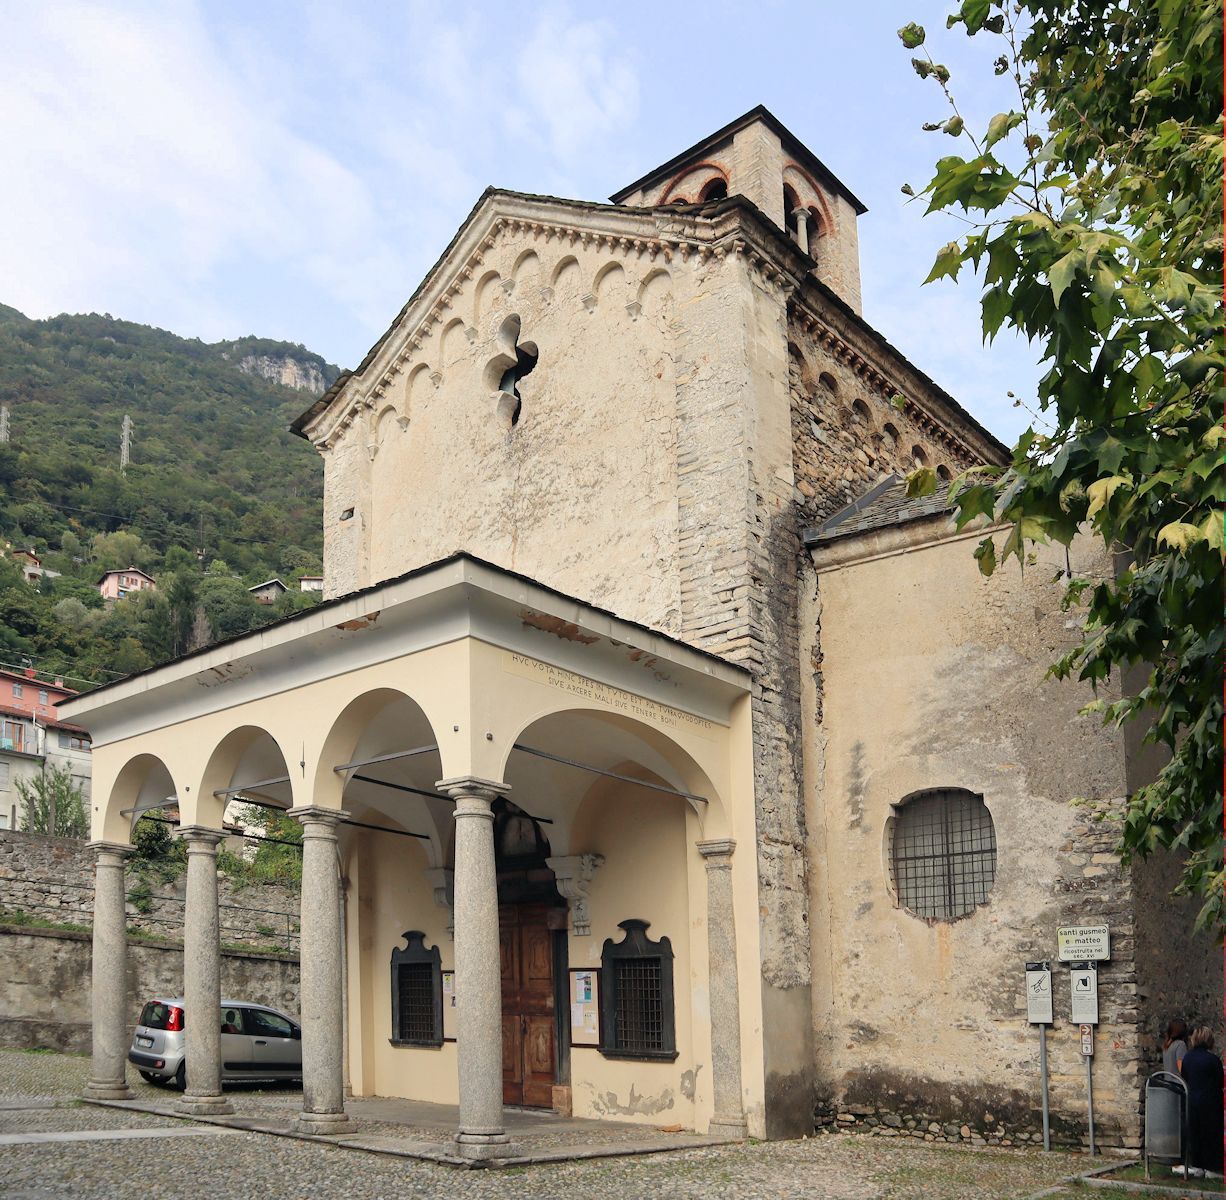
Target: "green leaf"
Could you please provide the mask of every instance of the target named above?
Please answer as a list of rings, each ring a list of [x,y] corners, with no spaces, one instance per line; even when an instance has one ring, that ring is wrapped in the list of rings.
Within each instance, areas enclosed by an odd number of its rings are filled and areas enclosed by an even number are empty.
[[[906,494],[908,498],[922,497],[933,494],[936,490],[938,479],[934,469],[927,467],[921,467],[908,474],[906,478]]]
[[[898,36],[906,49],[910,50],[918,47],[924,43],[926,36],[925,30],[918,23],[912,22],[896,31]]]
[[[1131,484],[1131,480],[1123,476],[1114,475],[1097,481],[1089,485],[1086,489],[1090,501],[1086,516],[1091,522],[1095,517],[1109,502],[1114,493],[1122,486]]]
[[[995,545],[991,537],[987,537],[979,543],[974,552],[974,556],[977,561],[980,572],[986,577],[990,577],[994,572],[996,565]]]
[[[1158,546],[1165,545],[1179,551],[1185,551],[1192,545],[1201,540],[1205,540],[1206,536],[1196,525],[1183,522],[1173,522],[1166,525],[1159,530],[1157,537]]]
[[[1078,262],[1085,257],[1079,247],[1075,248],[1054,263],[1047,271],[1055,305],[1059,307],[1063,295],[1076,273]]]
[[[1211,549],[1222,552],[1224,547],[1224,538],[1223,534],[1224,514],[1220,511],[1210,513],[1200,527],[1200,533]]]
[[[990,13],[991,7],[990,0],[963,0],[960,12],[961,17],[966,26],[967,35],[972,35],[982,28]]]
[[[926,284],[947,277],[956,280],[962,264],[962,250],[958,242],[950,242],[939,252],[930,273],[923,282]]]
[[[964,122],[962,117],[955,115],[943,123],[941,127],[943,132],[951,136],[957,137],[964,131]]]
[[[988,126],[985,142],[985,148],[989,148],[998,142],[1021,123],[1023,119],[1022,114],[1014,112],[996,114],[991,119]]]

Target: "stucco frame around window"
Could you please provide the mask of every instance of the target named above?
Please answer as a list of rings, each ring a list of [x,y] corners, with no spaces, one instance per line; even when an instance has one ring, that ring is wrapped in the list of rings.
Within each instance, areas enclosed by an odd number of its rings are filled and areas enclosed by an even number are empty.
[[[388,1043],[395,1046],[439,1049],[443,1044],[442,976],[440,951],[437,945],[427,949],[424,944],[425,932],[413,930],[401,934],[406,943],[405,947],[393,949],[390,965],[391,1003],[391,1036]],[[400,1036],[402,1014],[400,1008],[399,972],[402,966],[426,966],[430,968],[432,1009],[431,1019],[432,1035],[428,1038],[405,1038]]]
[[[606,938],[602,951],[600,1004],[601,1008],[602,1042],[599,1048],[605,1058],[645,1061],[673,1061],[677,1058],[674,981],[674,954],[668,936],[653,941],[646,935],[649,923],[639,919],[629,919],[618,923],[625,935],[621,943]],[[645,960],[660,960],[660,999],[661,1047],[656,1050],[622,1048],[616,1041],[618,1001],[617,963]]]

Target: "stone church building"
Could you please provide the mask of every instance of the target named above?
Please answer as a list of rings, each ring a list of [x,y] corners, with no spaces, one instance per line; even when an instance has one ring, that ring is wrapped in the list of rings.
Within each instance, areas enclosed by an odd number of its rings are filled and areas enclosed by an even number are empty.
[[[343,1134],[347,1093],[458,1102],[457,1148],[472,1159],[506,1157],[503,1103],[760,1139],[799,1136],[830,1120],[915,1137],[1020,1141],[1039,1136],[1038,1032],[1027,1023],[1025,962],[1054,960],[1051,1109],[1059,1141],[1082,1139],[1085,1076],[1056,929],[1108,925],[1111,959],[1101,962],[1095,1079],[1099,1141],[1136,1145],[1142,1077],[1154,1067],[1154,1034],[1167,1017],[1221,1014],[1220,957],[1188,934],[1192,911],[1167,899],[1174,863],[1119,864],[1111,819],[1146,767],[1135,745],[1077,713],[1088,693],[1044,678],[1047,664],[1078,632],[1060,603],[1064,549],[1040,549],[1032,565],[981,578],[971,552],[982,531],[955,533],[941,497],[908,502],[899,478],[922,463],[946,479],[975,464],[1006,462],[1007,449],[861,315],[856,195],[770,113],[758,107],[599,204],[488,189],[367,358],[294,422],[325,462],[325,601],[318,608],[88,693],[64,707],[94,738],[94,1097],[125,1094],[124,863],[137,815],[175,796],[188,849],[185,991],[190,1012],[218,1005],[216,857],[224,807],[236,797],[289,810],[302,824],[303,1129]],[[184,1112],[221,1112],[216,1027],[191,1035]],[[1077,570],[1108,572],[1112,563],[1091,545],[1074,548]]]

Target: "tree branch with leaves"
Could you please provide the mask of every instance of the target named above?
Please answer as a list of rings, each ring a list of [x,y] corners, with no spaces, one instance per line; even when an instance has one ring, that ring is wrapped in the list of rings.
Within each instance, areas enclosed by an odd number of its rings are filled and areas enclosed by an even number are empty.
[[[994,115],[981,133],[970,128],[956,104],[949,70],[930,55],[926,30],[913,22],[898,32],[919,76],[935,81],[952,115],[924,126],[969,147],[939,159],[932,180],[918,193],[933,211],[959,216],[970,225],[966,235],[940,249],[928,280],[955,279],[968,267],[981,278],[983,335],[989,343],[1004,326],[1026,335],[1047,367],[1029,409],[1035,417],[1004,468],[980,468],[956,478],[948,492],[959,529],[983,516],[1010,528],[1000,553],[990,536],[975,551],[986,575],[1012,556],[1022,565],[1028,543],[1069,543],[1086,531],[1117,552],[1118,571],[1110,580],[1066,578],[1066,604],[1084,606],[1084,638],[1051,667],[1051,675],[1102,685],[1141,673],[1144,685],[1092,705],[1112,727],[1140,720],[1169,757],[1154,781],[1129,797],[1120,842],[1125,861],[1163,847],[1186,855],[1179,889],[1204,901],[1197,923],[1223,935],[1222,650],[1224,367],[1222,328],[1223,252],[1223,12],[1221,0],[1163,0],[1088,5],[1075,0],[964,0],[946,27],[999,42],[995,74],[1012,78],[1019,107]],[[911,495],[935,492],[937,477],[924,468],[907,479]]]

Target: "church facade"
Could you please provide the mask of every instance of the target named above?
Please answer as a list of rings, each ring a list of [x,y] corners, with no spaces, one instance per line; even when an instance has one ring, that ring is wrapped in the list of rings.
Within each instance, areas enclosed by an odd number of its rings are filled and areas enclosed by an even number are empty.
[[[138,814],[176,797],[189,854],[184,995],[199,1012],[217,1003],[216,848],[225,807],[236,798],[287,809],[303,822],[303,1129],[344,1132],[346,1092],[459,1103],[458,1148],[470,1158],[505,1158],[504,1102],[745,1137],[800,1136],[826,1120],[928,1137],[1022,1141],[1036,1136],[1038,1037],[1026,1018],[1024,962],[1055,958],[1058,927],[1109,924],[1112,958],[1099,964],[1099,1139],[1136,1144],[1140,1085],[1163,1014],[1221,1011],[1221,973],[1167,894],[1171,863],[1119,864],[1110,823],[1146,766],[1137,748],[1077,712],[1089,695],[1043,677],[1048,661],[1077,634],[1049,564],[985,580],[939,502],[906,500],[899,477],[924,463],[946,479],[975,464],[1006,462],[1007,450],[861,316],[855,196],[767,110],[757,108],[617,194],[610,205],[487,190],[380,342],[293,426],[325,460],[325,602],[317,609],[79,697],[70,711],[94,736],[95,938],[93,1095],[124,1093],[123,864]],[[1050,1031],[1053,1116],[1066,1141],[1080,1139],[1084,1069],[1066,1012]],[[222,1111],[214,1031],[190,1039],[185,1111]],[[1111,570],[1088,546],[1073,548],[1085,570]]]

